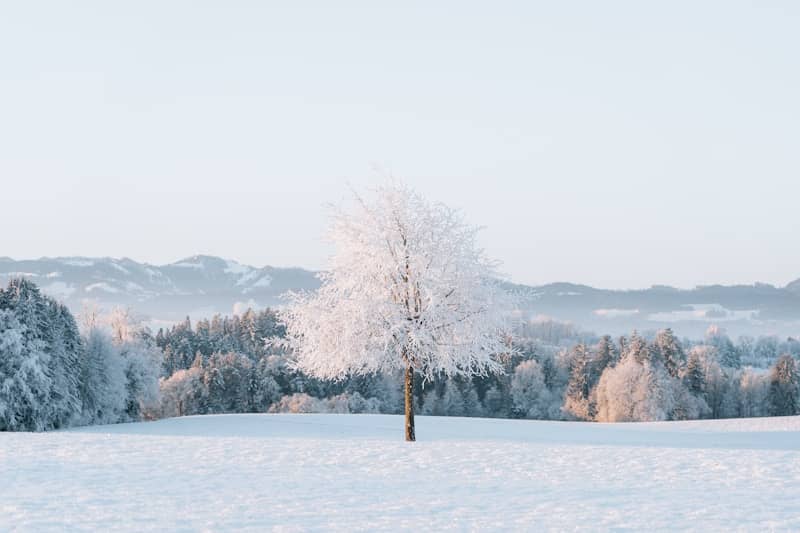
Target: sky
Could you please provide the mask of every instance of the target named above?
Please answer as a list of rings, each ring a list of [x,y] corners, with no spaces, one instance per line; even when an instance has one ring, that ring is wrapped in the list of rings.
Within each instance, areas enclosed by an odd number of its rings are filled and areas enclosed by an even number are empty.
[[[127,257],[160,265],[202,252],[250,264],[323,268],[331,251],[323,239],[328,213],[324,206],[345,199],[349,185],[361,191],[392,173],[434,200],[462,209],[469,222],[485,227],[480,242],[512,281],[534,284],[566,280],[606,288],[766,282],[781,285],[800,277],[800,4],[793,2],[274,2],[29,2],[6,2],[0,22],[0,255],[17,259],[73,255]]]

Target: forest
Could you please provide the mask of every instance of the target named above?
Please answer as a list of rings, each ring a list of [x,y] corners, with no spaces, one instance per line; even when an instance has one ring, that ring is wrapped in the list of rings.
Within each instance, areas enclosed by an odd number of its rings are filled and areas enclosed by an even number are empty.
[[[402,374],[378,373],[335,380],[318,380],[295,369],[290,353],[279,341],[285,333],[276,312],[270,309],[181,323],[154,333],[140,323],[129,310],[117,309],[105,315],[89,310],[76,319],[66,307],[40,292],[35,283],[19,278],[0,292],[0,431],[47,430],[71,426],[113,423],[210,413],[401,413],[403,408]],[[598,336],[568,324],[540,318],[519,323],[514,338],[514,350],[502,359],[503,372],[468,378],[437,377],[415,381],[414,400],[418,414],[431,415],[623,422],[792,415],[800,413],[800,340],[769,337],[730,339],[721,328],[711,327],[703,340],[680,339],[669,329],[620,337]]]

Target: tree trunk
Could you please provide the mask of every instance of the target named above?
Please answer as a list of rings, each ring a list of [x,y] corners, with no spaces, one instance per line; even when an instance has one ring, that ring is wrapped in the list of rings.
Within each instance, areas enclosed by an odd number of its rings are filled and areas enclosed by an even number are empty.
[[[405,379],[405,441],[415,441],[414,409],[413,400],[414,370],[411,366],[408,366],[406,370]]]

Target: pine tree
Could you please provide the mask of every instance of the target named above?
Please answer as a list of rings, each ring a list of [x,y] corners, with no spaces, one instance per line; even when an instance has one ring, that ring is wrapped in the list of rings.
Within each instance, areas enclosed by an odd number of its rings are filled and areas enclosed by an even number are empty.
[[[68,426],[80,415],[82,407],[79,390],[81,360],[83,356],[83,347],[77,325],[72,315],[65,306],[49,299],[48,304],[48,321],[51,332],[51,364],[53,379],[53,387],[49,405],[51,410],[54,427],[58,428]]]
[[[25,415],[12,413],[12,417],[22,416],[25,420],[23,426],[38,430],[66,427],[79,417],[81,408],[79,388],[82,343],[74,319],[67,309],[50,298],[42,295],[35,284],[25,279],[12,279],[5,290],[0,290],[0,310],[11,312],[22,327],[22,337],[16,345],[22,347],[17,360],[22,365],[16,369],[31,380],[30,395],[21,389],[17,391],[32,402],[42,390],[43,384],[47,382],[48,398],[40,405],[24,407]],[[0,375],[0,384],[5,377],[11,383],[21,383],[19,375]],[[11,363],[5,371],[10,372],[15,363]],[[36,419],[30,418],[35,411]],[[41,364],[46,364],[46,368],[40,368]],[[16,406],[23,405],[15,401]]]
[[[613,341],[609,335],[604,335],[594,348],[593,364],[591,384],[593,386],[599,381],[599,377],[606,368],[614,364],[617,358]]]
[[[652,348],[653,357],[662,363],[670,376],[677,378],[684,363],[685,357],[682,346],[669,327],[658,332],[654,340]]]
[[[769,398],[770,414],[774,416],[784,416],[800,414],[800,374],[796,360],[791,356],[787,354],[780,357],[770,372]]]
[[[451,380],[446,380],[443,385],[443,391],[440,399],[443,413],[448,416],[465,416],[464,403],[464,399],[457,385]]]
[[[519,416],[535,419],[550,419],[550,410],[553,399],[551,393],[545,383],[543,374],[540,365],[534,360],[529,360],[521,363],[517,366],[511,379],[510,394],[514,412]]]
[[[124,413],[126,401],[126,387],[125,364],[107,332],[98,327],[93,327],[86,333],[84,356],[81,362],[80,397],[81,397],[83,422],[89,424],[115,423],[124,420]]]
[[[621,358],[624,358],[629,356],[635,358],[638,363],[641,364],[651,359],[650,349],[645,339],[636,332],[634,331],[629,340],[625,344],[625,348]]]
[[[49,356],[44,349],[44,342],[33,337],[28,329],[10,309],[0,309],[0,431],[40,431],[52,427],[48,405],[52,387]]]
[[[594,415],[593,408],[590,404],[590,394],[591,390],[590,379],[590,355],[588,350],[584,344],[579,344],[573,350],[571,358],[572,366],[565,396],[564,407],[565,411],[580,419],[587,420],[592,419]]]
[[[704,364],[699,350],[694,349],[690,352],[685,369],[683,373],[683,382],[691,393],[700,396],[705,393],[705,379]]]
[[[714,347],[717,351],[719,364],[724,367],[729,368],[741,368],[741,354],[735,347],[723,328],[716,326],[710,326],[706,333],[706,344]]]
[[[510,402],[508,401],[509,395],[502,392],[496,385],[487,390],[483,400],[484,411],[488,416],[493,417],[505,418],[510,416]]]

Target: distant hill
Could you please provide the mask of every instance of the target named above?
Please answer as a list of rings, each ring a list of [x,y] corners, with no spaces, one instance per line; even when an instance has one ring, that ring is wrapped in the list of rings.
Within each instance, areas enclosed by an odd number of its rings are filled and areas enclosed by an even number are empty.
[[[636,329],[644,332],[671,326],[679,335],[700,338],[711,324],[715,324],[725,328],[732,335],[750,335],[773,334],[781,336],[800,336],[800,283],[795,282],[789,286],[781,288],[766,284],[726,286],[718,285],[699,286],[688,291],[660,285],[641,290],[608,290],[567,283],[557,283],[536,287],[516,286],[530,311],[561,320],[567,320],[598,333],[621,334]]]
[[[199,255],[158,267],[129,259],[70,257],[15,261],[9,258],[0,258],[0,283],[4,284],[12,277],[24,276],[32,279],[47,293],[62,300],[75,311],[79,311],[87,300],[107,308],[117,305],[129,306],[155,322],[177,321],[188,315],[195,319],[217,313],[227,314],[250,307],[274,306],[281,303],[280,296],[288,290],[314,289],[320,285],[314,272],[298,268],[254,267],[216,257]],[[521,297],[526,314],[531,318],[542,315],[576,324],[599,333],[621,334],[636,329],[644,331],[670,326],[681,336],[700,337],[710,324],[723,325],[732,335],[749,334],[771,334],[800,336],[800,279],[782,288],[764,284],[728,286],[712,285],[683,290],[665,286],[655,286],[648,289],[623,291],[601,289],[569,283],[554,283],[541,286],[510,285]]]
[[[795,293],[800,294],[800,279],[798,279],[786,285],[786,289]]]
[[[47,293],[62,300],[75,311],[79,311],[85,302],[90,301],[107,308],[119,305],[131,307],[137,312],[157,321],[177,321],[189,315],[195,318],[216,313],[230,314],[236,309],[277,305],[280,301],[280,295],[291,289],[313,289],[319,285],[314,272],[297,268],[253,267],[216,257],[199,255],[161,266],[140,263],[130,259],[66,257],[16,261],[0,257],[0,283],[5,284],[10,277],[23,276],[31,278]]]

